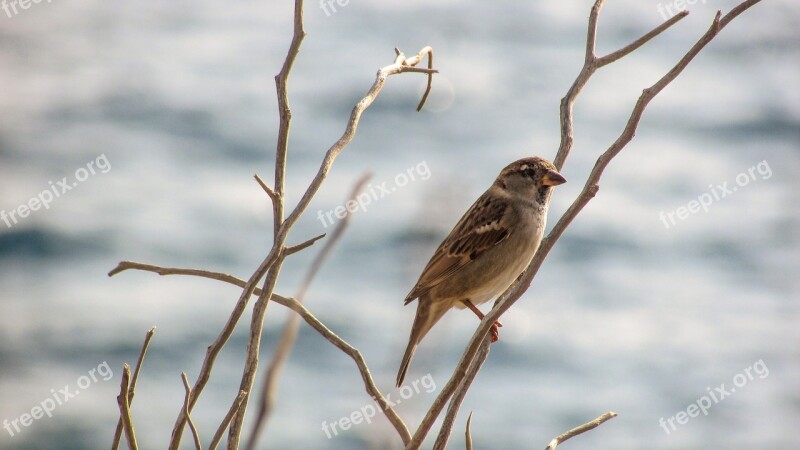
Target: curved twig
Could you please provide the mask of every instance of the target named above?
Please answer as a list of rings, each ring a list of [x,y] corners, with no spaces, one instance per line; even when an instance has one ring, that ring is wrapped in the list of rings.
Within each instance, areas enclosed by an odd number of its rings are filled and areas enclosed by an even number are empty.
[[[466,450],[473,450],[472,438],[471,433],[471,421],[473,413],[472,410],[468,416],[466,424],[465,433],[465,446]]]
[[[428,73],[426,89],[417,107],[417,112],[421,111],[427,99],[432,87],[433,74],[437,72],[437,71],[433,69],[433,52],[431,48],[428,53]]]
[[[571,438],[591,430],[597,427],[603,423],[617,416],[616,412],[606,412],[594,420],[572,429],[554,438],[544,450],[555,450],[558,445]]]

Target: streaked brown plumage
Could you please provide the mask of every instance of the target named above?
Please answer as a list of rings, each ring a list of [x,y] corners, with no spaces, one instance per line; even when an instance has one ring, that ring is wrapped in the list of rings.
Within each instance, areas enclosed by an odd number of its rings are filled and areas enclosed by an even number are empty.
[[[449,309],[456,307],[462,309],[469,303],[479,305],[487,302],[504,291],[529,264],[542,239],[552,187],[566,181],[549,161],[536,157],[517,160],[505,167],[490,188],[472,205],[437,249],[423,271],[418,281],[404,301],[406,305],[418,298],[418,306],[408,343],[397,378],[397,386],[401,386],[415,349],[427,333]]]

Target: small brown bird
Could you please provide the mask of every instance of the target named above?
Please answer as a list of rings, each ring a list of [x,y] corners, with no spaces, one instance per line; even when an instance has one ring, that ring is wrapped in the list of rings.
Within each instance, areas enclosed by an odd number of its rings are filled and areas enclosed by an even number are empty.
[[[408,343],[397,378],[397,388],[402,384],[412,357],[418,345],[427,333],[449,309],[456,307],[460,309],[469,308],[482,320],[483,315],[476,306],[487,302],[507,289],[529,264],[538,248],[543,235],[552,187],[567,182],[550,161],[537,157],[530,157],[513,162],[503,169],[492,185],[469,209],[438,248],[423,271],[418,281],[405,300],[406,305],[419,297],[416,314]],[[497,323],[492,329],[493,341],[497,339]]]

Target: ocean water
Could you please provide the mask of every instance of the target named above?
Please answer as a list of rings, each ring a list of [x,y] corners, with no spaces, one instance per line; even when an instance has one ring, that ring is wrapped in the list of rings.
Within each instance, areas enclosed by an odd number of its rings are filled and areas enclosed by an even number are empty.
[[[0,430],[0,449],[108,449],[118,415],[116,400],[123,362],[135,363],[146,329],[157,326],[137,387],[133,415],[141,448],[164,448],[183,400],[182,370],[194,381],[208,346],[215,339],[238,296],[237,288],[208,280],[128,271],[109,279],[106,274],[121,260],[213,270],[247,278],[271,247],[272,219],[268,199],[251,177],[255,172],[271,182],[278,120],[273,78],[280,68],[291,37],[292,2],[137,1],[123,4],[85,0],[55,0],[0,14],[0,211],[7,213],[0,223],[0,419],[4,426],[58,400],[48,415]],[[577,449],[675,449],[800,448],[795,428],[800,418],[800,202],[800,32],[800,8],[794,0],[769,0],[737,17],[648,108],[634,140],[607,168],[599,192],[558,242],[526,295],[504,316],[501,336],[465,400],[449,448],[463,448],[466,415],[471,412],[475,449],[543,448],[554,436],[612,409],[620,416],[564,445]],[[469,312],[450,312],[421,345],[406,379],[421,387],[406,399],[392,386],[415,310],[401,303],[440,240],[506,163],[528,155],[553,158],[558,144],[558,104],[582,65],[589,2],[445,2],[352,0],[343,4],[306,4],[306,37],[289,84],[293,115],[286,198],[292,207],[316,172],[324,152],[341,134],[352,106],[367,91],[378,68],[393,62],[395,46],[410,54],[432,45],[438,73],[428,106],[415,112],[426,78],[419,74],[394,75],[362,119],[357,135],[290,236],[291,244],[333,229],[318,218],[342,204],[356,179],[369,170],[372,184],[397,188],[359,212],[307,294],[307,306],[320,320],[362,352],[381,390],[400,400],[396,410],[413,430],[447,379],[478,322]],[[275,412],[259,449],[400,449],[400,441],[382,416],[329,435],[322,428],[371,404],[353,362],[304,324],[285,371]],[[597,157],[619,134],[639,93],[669,69],[707,28],[717,8],[728,11],[736,1],[697,1],[684,20],[630,56],[596,73],[575,105],[575,148],[562,172],[569,181],[555,191],[550,212],[551,226],[578,194]],[[225,348],[193,416],[206,446],[238,390],[250,318],[248,311]],[[601,15],[598,53],[616,50],[665,20],[656,1],[609,1]],[[320,245],[287,259],[277,291],[292,296]],[[288,313],[278,305],[269,306],[261,359],[268,360]],[[34,198],[41,204],[37,211],[18,212]],[[397,174],[416,175],[401,187]],[[187,429],[182,448],[193,448]]]

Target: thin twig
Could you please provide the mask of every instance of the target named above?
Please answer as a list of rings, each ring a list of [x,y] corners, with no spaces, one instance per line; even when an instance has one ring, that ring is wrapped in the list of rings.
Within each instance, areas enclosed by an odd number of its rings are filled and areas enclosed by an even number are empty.
[[[465,438],[466,444],[465,446],[466,450],[473,450],[472,438],[471,433],[471,421],[473,413],[474,412],[470,411],[466,424],[465,433]]]
[[[277,233],[278,228],[280,225],[279,220],[275,219],[279,217],[279,204],[282,203],[282,197],[268,186],[261,178],[258,174],[255,174],[254,177],[257,182],[260,186],[270,198],[273,211],[273,222],[274,229],[273,233]]]
[[[142,365],[147,349],[157,327],[153,326],[147,331],[143,345],[138,358],[128,390],[128,405],[132,403],[135,392],[135,388]],[[118,450],[123,427],[122,418],[120,417],[118,421],[112,445],[112,450]]]
[[[246,395],[246,392],[240,391],[237,396],[235,401],[232,405],[227,414],[218,428],[209,446],[209,450],[216,450],[227,428],[235,415],[238,411]]]
[[[689,14],[689,10],[683,10],[678,13],[657,27],[631,43],[620,49],[604,56],[595,58],[595,64],[597,68],[599,68],[614,62],[626,56],[639,48],[646,43],[684,18]]]
[[[319,240],[325,237],[327,233],[323,233],[306,241],[300,244],[293,246],[285,248],[285,256],[289,256],[293,254],[303,250],[309,247]]]
[[[541,243],[537,252],[525,272],[497,299],[493,308],[484,318],[471,338],[451,378],[434,401],[415,434],[407,449],[418,449],[449,398],[458,385],[465,368],[470,364],[479,350],[482,340],[496,320],[525,293],[549,252],[567,227],[588,202],[593,198],[599,189],[599,181],[606,166],[633,138],[643,113],[649,102],[665,87],[674,80],[696,55],[734,18],[761,0],[748,0],[739,5],[722,19],[718,13],[709,29],[671,70],[652,86],[644,90],[633,109],[627,125],[616,140],[598,159],[586,182],[583,190]],[[582,79],[586,66],[576,81],[562,101],[562,138],[566,136],[556,160],[560,160],[560,168],[566,158],[571,147],[572,132],[571,99],[587,81]],[[598,0],[592,10],[587,41],[587,59],[593,54],[598,5],[602,6],[603,0]],[[570,110],[570,114],[563,114],[566,107]],[[592,72],[588,72],[584,75],[588,79]]]
[[[570,430],[554,438],[544,450],[555,450],[558,445],[571,438],[591,430],[597,427],[603,423],[617,416],[616,412],[606,412],[592,421],[586,423]]]
[[[255,449],[261,432],[264,428],[272,412],[277,395],[278,380],[282,369],[295,343],[298,331],[300,317],[293,313],[287,319],[278,345],[265,373],[260,405],[247,446],[248,450]],[[306,292],[312,281],[338,241],[351,220],[352,214],[347,214],[337,225],[330,237],[312,263],[308,272],[303,280],[295,297],[298,303],[303,303]],[[346,201],[354,201],[371,175],[365,173],[356,183]],[[289,255],[291,249],[287,249]]]
[[[118,404],[125,434],[128,446],[130,450],[138,450],[138,446],[135,435],[128,397],[130,379],[131,377],[130,366],[126,363],[123,367],[123,371],[120,388],[120,393],[117,397]]]
[[[391,406],[377,387],[362,355],[358,350],[329,329],[301,304],[294,299],[272,293],[271,300],[294,311],[302,317],[304,321],[322,335],[328,341],[353,359],[360,373],[368,395],[375,399],[384,414],[400,435],[405,444],[411,440],[411,436],[407,427]],[[163,267],[126,261],[121,263],[113,272],[119,273],[125,270],[138,270],[155,273],[163,276],[172,275],[182,275],[195,276],[217,280],[241,287],[245,286],[246,282],[231,275],[201,270]],[[256,288],[254,295],[262,295],[261,289]]]
[[[194,439],[196,450],[202,450],[199,434],[196,427],[191,418],[190,414],[188,410],[188,404],[191,393],[191,389],[188,378],[185,372],[182,372],[181,375],[183,383],[185,390],[185,395],[184,408],[187,421],[192,433]]]
[[[274,202],[278,202],[280,198],[277,193],[268,186],[258,174],[254,174],[255,179],[260,186],[270,198]]]
[[[428,68],[429,70],[427,80],[426,89],[419,103],[417,108],[417,112],[421,111],[427,99],[432,87],[432,81],[434,73],[438,72],[433,69],[433,52],[431,48],[428,54]]]

